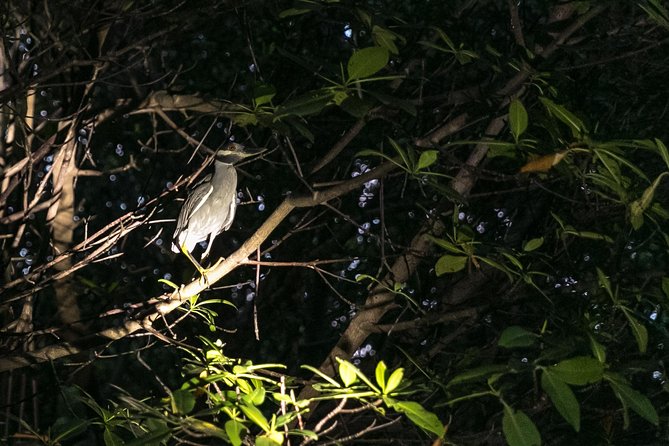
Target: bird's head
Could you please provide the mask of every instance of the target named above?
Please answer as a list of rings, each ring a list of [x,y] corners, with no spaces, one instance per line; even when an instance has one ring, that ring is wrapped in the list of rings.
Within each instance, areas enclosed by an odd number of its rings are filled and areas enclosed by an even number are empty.
[[[216,160],[228,164],[234,164],[242,160],[259,154],[267,150],[263,148],[247,148],[240,144],[232,142],[216,152]]]

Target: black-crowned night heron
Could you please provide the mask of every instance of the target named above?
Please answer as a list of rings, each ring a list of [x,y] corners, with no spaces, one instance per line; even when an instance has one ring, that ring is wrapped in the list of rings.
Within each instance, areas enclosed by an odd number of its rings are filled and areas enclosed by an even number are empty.
[[[189,193],[181,209],[173,237],[172,251],[185,253],[202,273],[203,270],[191,255],[198,243],[208,240],[208,245],[201,258],[205,260],[210,251],[214,238],[220,233],[229,229],[234,219],[237,205],[237,174],[234,164],[243,159],[264,151],[245,149],[241,144],[230,143],[216,153],[214,172],[201,180]]]

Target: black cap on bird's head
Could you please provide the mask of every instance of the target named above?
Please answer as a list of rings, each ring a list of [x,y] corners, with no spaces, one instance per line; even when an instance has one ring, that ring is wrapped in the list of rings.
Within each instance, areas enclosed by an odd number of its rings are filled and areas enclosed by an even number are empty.
[[[265,148],[247,148],[240,144],[234,142],[230,142],[216,152],[216,160],[228,164],[233,164],[245,159],[261,153],[265,151]]]

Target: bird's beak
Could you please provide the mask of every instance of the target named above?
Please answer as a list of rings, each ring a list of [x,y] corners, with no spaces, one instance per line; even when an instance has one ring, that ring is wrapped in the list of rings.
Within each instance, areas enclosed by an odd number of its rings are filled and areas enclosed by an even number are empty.
[[[244,148],[244,152],[249,155],[252,156],[258,155],[266,151],[267,151],[267,149],[263,147],[259,148]]]
[[[265,148],[251,148],[245,147],[241,153],[241,155],[245,158],[249,158],[257,156],[263,153],[268,150]]]

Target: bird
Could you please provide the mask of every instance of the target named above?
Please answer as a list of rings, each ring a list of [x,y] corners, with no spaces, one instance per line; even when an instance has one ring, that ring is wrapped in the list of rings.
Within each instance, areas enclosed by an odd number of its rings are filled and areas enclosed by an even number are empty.
[[[234,221],[237,205],[237,175],[235,163],[264,151],[264,149],[248,149],[240,144],[232,142],[217,151],[213,173],[206,176],[191,189],[181,208],[173,236],[172,252],[183,252],[194,264],[200,272],[205,271],[191,255],[198,243],[208,240],[208,245],[200,260],[207,259],[210,252],[213,240],[219,234],[229,229]]]

